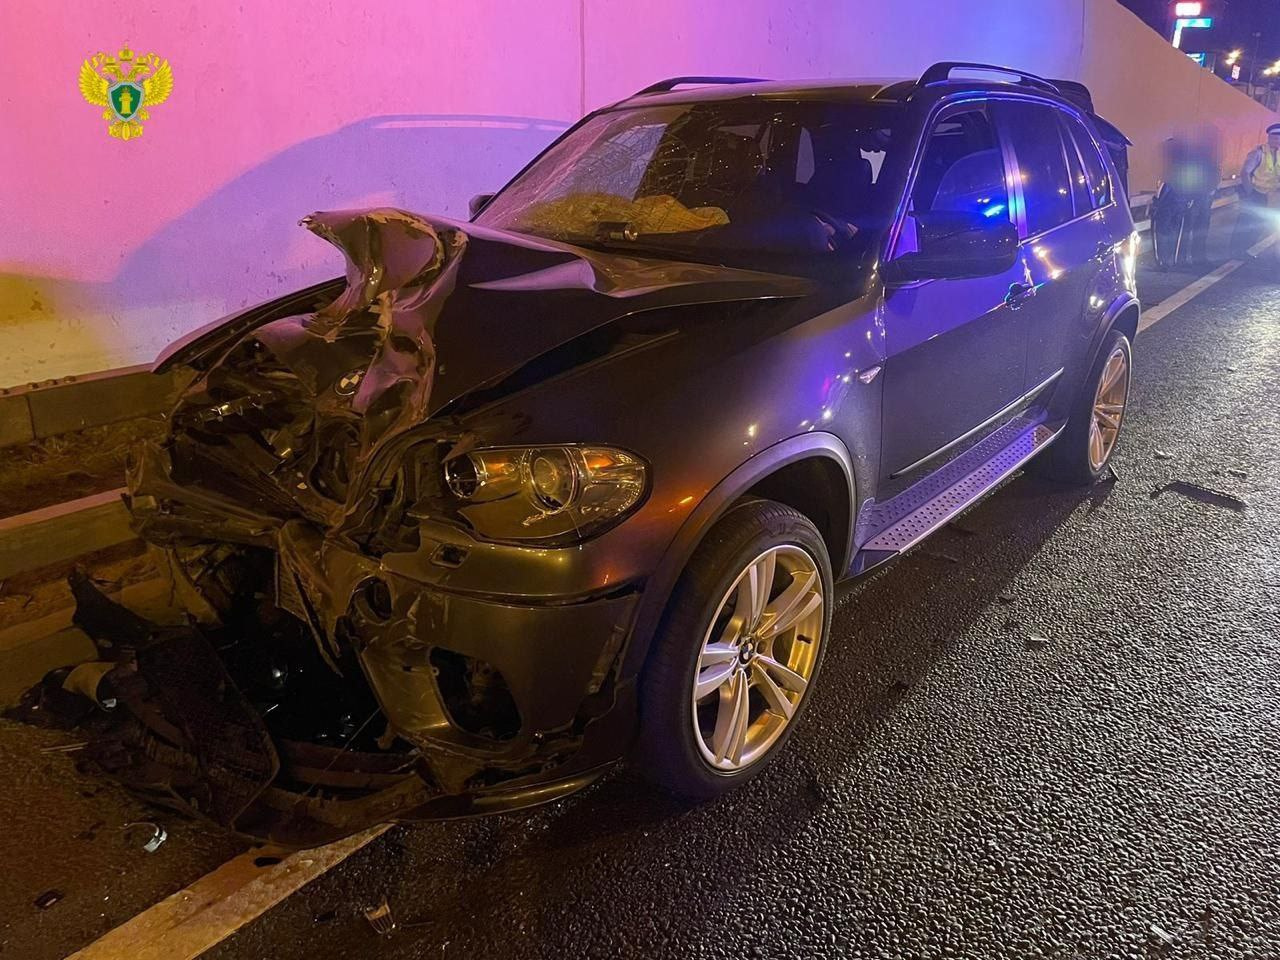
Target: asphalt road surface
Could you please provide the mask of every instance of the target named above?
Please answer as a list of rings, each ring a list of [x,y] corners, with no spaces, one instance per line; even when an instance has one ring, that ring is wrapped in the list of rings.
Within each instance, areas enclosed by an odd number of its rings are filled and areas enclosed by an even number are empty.
[[[804,725],[769,771],[739,792],[702,807],[686,807],[655,794],[624,769],[575,797],[541,810],[483,820],[392,830],[208,951],[210,958],[541,958],[545,957],[1280,958],[1280,401],[1280,272],[1253,262],[1226,277],[1137,338],[1135,386],[1111,481],[1082,492],[1022,476],[898,563],[839,591],[827,661]],[[71,839],[81,822],[50,828],[27,810],[44,799],[73,818],[136,816],[129,800],[77,777],[66,755],[33,753],[48,735],[5,726],[0,741],[26,799],[0,797],[6,858],[21,865],[0,881],[0,957],[56,958],[86,943],[241,848],[198,825],[172,824],[173,837],[153,856],[121,843]],[[1205,272],[1162,275],[1143,269],[1143,297],[1157,302]],[[385,896],[400,928],[379,937],[361,912]],[[40,911],[31,899],[60,876],[65,901]],[[50,866],[95,857],[99,872]],[[117,891],[127,903],[114,913],[97,898]],[[34,832],[14,831],[25,812]],[[1196,486],[1155,493],[1177,480]]]

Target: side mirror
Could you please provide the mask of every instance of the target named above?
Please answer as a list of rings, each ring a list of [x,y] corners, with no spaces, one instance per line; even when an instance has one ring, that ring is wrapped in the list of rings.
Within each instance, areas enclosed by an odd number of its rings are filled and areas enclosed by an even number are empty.
[[[469,217],[472,219],[479,214],[488,203],[493,199],[496,194],[490,193],[484,193],[473,196],[469,202]]]
[[[979,214],[944,211],[915,215],[919,251],[900,255],[885,265],[885,278],[893,283],[930,279],[965,279],[998,275],[1012,268],[1017,261],[1019,245],[1018,229],[1005,218],[993,219]]]

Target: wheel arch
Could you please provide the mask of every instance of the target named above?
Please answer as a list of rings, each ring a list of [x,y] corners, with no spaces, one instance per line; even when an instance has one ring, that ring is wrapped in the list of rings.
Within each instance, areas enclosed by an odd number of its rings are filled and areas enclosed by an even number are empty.
[[[1132,294],[1124,293],[1113,300],[1096,326],[1079,374],[1079,382],[1082,383],[1096,362],[1100,351],[1108,334],[1117,329],[1123,332],[1132,345],[1138,332],[1141,307],[1139,301]],[[1070,397],[1074,397],[1075,386],[1072,386]]]
[[[738,502],[749,495],[778,500],[809,516],[820,531],[831,555],[833,575],[838,580],[851,562],[853,527],[852,518],[856,515],[856,481],[852,460],[846,446],[836,435],[814,431],[781,441],[747,460],[710,490],[678,530],[657,568],[647,581],[634,622],[622,676],[633,677],[639,672],[678,578],[708,531]]]
[[[1104,324],[1098,339],[1099,345],[1109,329],[1117,329],[1124,333],[1131,344],[1135,341],[1138,331],[1141,309],[1139,302],[1135,298],[1123,297],[1109,310],[1110,322]]]

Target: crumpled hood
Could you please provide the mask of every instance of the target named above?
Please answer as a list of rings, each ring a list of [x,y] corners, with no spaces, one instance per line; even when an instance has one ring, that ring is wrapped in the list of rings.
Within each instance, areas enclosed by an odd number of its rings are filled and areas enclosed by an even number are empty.
[[[136,493],[161,492],[143,479],[164,473],[185,490],[182,499],[193,509],[205,490],[219,495],[207,508],[225,520],[214,526],[228,536],[225,518],[234,504],[239,540],[256,539],[289,517],[302,516],[330,530],[347,527],[369,504],[361,489],[379,452],[407,431],[448,433],[452,442],[469,443],[449,418],[430,419],[448,404],[582,335],[629,315],[691,305],[801,297],[813,288],[810,280],[715,266],[591,252],[568,245],[385,208],[312,214],[301,223],[342,250],[347,262],[345,281],[334,281],[235,315],[188,337],[159,359],[157,369],[187,363],[199,373],[173,410],[168,448],[143,451],[129,487]]]
[[[602,324],[633,313],[669,306],[803,296],[814,288],[808,279],[705,264],[648,259],[587,250],[559,242],[386,208],[314,213],[301,223],[341,249],[347,261],[346,284],[334,302],[316,313],[315,342],[332,343],[361,324],[360,313],[373,309],[390,315],[415,316],[412,323],[399,322],[398,328],[414,327],[410,338],[418,339],[420,328],[430,336],[438,363],[421,363],[419,375],[431,379],[422,413],[429,415],[461,395]],[[247,332],[310,308],[317,297],[338,288],[336,281],[223,318],[175,342],[157,359],[157,373],[179,363],[206,367]],[[385,349],[372,365],[385,368],[395,355]]]

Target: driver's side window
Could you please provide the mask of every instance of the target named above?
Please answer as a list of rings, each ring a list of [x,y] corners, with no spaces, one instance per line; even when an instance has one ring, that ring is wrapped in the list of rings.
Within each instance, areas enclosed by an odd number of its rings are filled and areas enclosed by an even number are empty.
[[[921,229],[927,229],[930,214],[979,214],[986,218],[1011,220],[1011,212],[1002,153],[991,122],[982,108],[971,108],[946,114],[936,122],[928,137],[894,256],[918,251]]]

